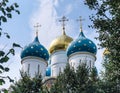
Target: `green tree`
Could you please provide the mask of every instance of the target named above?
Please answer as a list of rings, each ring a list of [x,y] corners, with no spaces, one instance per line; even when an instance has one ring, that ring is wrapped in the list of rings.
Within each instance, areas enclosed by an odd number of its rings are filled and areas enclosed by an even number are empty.
[[[76,82],[75,83],[76,76],[73,68],[69,68],[71,67],[68,65],[67,65],[63,73],[59,73],[61,74],[57,77],[55,84],[54,84],[51,89],[51,93],[68,93],[70,91],[74,91],[75,90],[73,86],[74,86]]]
[[[119,93],[120,92],[119,88],[120,88],[119,84],[120,86],[119,79],[120,78],[116,77],[117,76],[113,73],[113,69],[114,63],[113,65],[110,59],[109,61],[109,57],[110,53],[108,54],[104,54],[104,60],[102,61],[104,61],[103,65],[105,69],[105,70],[102,75],[103,75],[102,79],[103,77],[102,82],[102,89],[103,89],[105,93]],[[119,74],[119,72],[115,73],[118,74]]]
[[[12,14],[13,12],[17,12],[19,14],[21,13],[16,9],[19,7],[17,3],[13,3],[12,5],[9,4],[9,0],[1,0],[0,2],[0,37],[3,35],[7,37],[9,40],[10,38],[10,37],[8,33],[3,31],[4,30],[1,26],[3,23],[7,22],[7,20],[12,18]],[[8,62],[9,58],[10,60],[9,56],[10,54],[15,55],[15,49],[13,48],[18,47],[19,47],[21,46],[15,43],[13,43],[12,47],[7,51],[2,50],[4,49],[0,49],[0,86],[4,84],[5,83],[5,79],[9,79],[11,83],[13,80],[8,76],[3,76],[2,73],[4,72],[8,72],[9,70],[9,68],[8,67],[4,67],[4,63]]]
[[[96,29],[99,34],[100,35],[96,38],[100,40],[100,46],[104,48],[108,48],[109,52],[111,52],[112,55],[110,55],[111,59],[112,60],[116,63],[114,64],[119,64],[120,60],[120,51],[119,53],[120,49],[120,26],[119,22],[120,16],[120,1],[118,0],[84,0],[87,2],[84,4],[88,5],[91,10],[95,10],[95,14],[92,14],[92,16],[90,18],[93,23],[92,27]]]
[[[11,93],[47,93],[47,89],[46,88],[42,86],[42,84],[43,86],[42,79],[41,75],[37,75],[33,78],[30,77],[30,76],[25,73],[21,73],[21,79],[20,79],[14,83],[14,84],[10,86],[10,89]]]
[[[103,93],[101,92],[100,91],[100,90],[98,86],[98,83],[97,83],[99,80],[97,75],[97,71],[96,68],[91,69],[89,68],[85,65],[80,65],[77,70],[73,70],[75,69],[73,68],[68,65],[67,66],[64,71],[64,72],[60,74],[57,78],[55,83],[51,88],[50,93]]]
[[[102,48],[107,48],[110,53],[107,57],[108,60],[104,61],[103,65],[105,69],[104,78],[105,80],[103,81],[107,83],[105,85],[109,88],[106,93],[120,93],[120,88],[119,90],[120,84],[120,52],[120,20],[120,1],[118,0],[85,0],[85,3],[89,8],[90,9],[95,11],[94,14],[92,14],[90,18],[93,23],[93,25],[91,27],[95,28],[98,34],[99,32],[99,36],[97,38],[100,42],[101,49]]]

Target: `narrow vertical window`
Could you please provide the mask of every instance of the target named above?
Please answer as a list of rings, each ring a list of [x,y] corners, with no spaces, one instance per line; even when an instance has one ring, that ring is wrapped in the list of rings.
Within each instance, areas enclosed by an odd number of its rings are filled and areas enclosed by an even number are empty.
[[[86,55],[84,62],[85,60],[85,65],[87,65],[87,57]]]
[[[40,65],[38,65],[38,76],[40,73]]]
[[[61,67],[59,67],[59,73],[61,73]]]
[[[81,65],[81,58],[79,61],[79,65]]]
[[[75,67],[75,63],[73,61],[73,67]]]
[[[92,68],[92,64],[90,59],[90,70]]]
[[[30,68],[30,64],[28,64],[28,73],[29,75]]]

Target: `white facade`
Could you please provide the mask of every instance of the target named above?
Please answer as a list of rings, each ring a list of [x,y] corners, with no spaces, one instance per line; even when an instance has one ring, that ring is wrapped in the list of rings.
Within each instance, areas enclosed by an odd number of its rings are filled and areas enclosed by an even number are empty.
[[[94,65],[96,60],[96,56],[94,54],[87,52],[76,52],[78,53],[74,53],[71,55],[70,56],[68,59],[70,66],[74,67],[75,71],[77,68],[77,67],[83,63],[87,65],[87,66],[91,68],[95,66]]]
[[[96,56],[94,54],[87,52],[80,52],[74,53],[69,56],[69,58],[68,58],[65,50],[61,50],[57,51],[51,54],[50,58],[51,64],[51,77],[56,77],[60,74],[59,73],[64,71],[64,67],[65,68],[67,63],[71,64],[69,65],[73,67],[74,67],[75,71],[77,68],[77,67],[83,63],[84,63],[89,67],[91,68],[94,67],[95,62],[96,60]],[[28,74],[32,77],[33,77],[37,74],[41,74],[43,78],[44,77],[45,77],[46,70],[47,66],[47,61],[44,60],[44,59],[37,57],[30,56],[28,57],[23,58],[21,62],[22,64],[22,71],[27,73]]]
[[[58,76],[60,72],[64,72],[63,71],[66,66],[67,62],[67,58],[66,51],[62,50],[58,50],[60,51],[57,51],[51,54],[50,58],[51,62],[51,76],[54,77]]]
[[[43,78],[45,75],[46,71],[47,63],[44,59],[37,57],[30,56],[28,57],[23,58],[21,62],[22,64],[22,71],[25,72],[32,77],[33,77],[37,74],[41,74]]]

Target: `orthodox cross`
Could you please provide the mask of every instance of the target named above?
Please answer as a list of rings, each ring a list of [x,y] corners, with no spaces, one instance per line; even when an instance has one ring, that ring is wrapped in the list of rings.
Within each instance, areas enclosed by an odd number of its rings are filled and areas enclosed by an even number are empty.
[[[39,29],[38,28],[42,26],[38,24],[40,23],[35,23],[37,24],[33,27],[36,28],[36,36],[38,36],[38,33]]]
[[[59,21],[60,22],[62,22],[63,29],[63,33],[65,36],[65,21],[69,21],[68,20],[64,15]]]
[[[81,18],[83,17],[81,16],[80,15],[79,19],[76,20],[80,22],[80,31],[82,31],[82,21],[86,20]]]

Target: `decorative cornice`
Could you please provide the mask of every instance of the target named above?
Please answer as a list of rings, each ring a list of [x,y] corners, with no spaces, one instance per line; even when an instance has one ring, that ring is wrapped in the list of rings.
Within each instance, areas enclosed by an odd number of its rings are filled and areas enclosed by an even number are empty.
[[[95,58],[95,62],[97,58],[96,59],[96,55],[88,52],[76,52],[72,54],[68,57],[68,59],[73,56],[75,55],[82,54],[87,54],[91,55]]]
[[[24,57],[21,61],[21,64],[23,64],[23,61],[27,59],[36,59],[41,60],[47,64],[48,66],[48,62],[42,58],[31,56],[26,56],[28,57]]]

